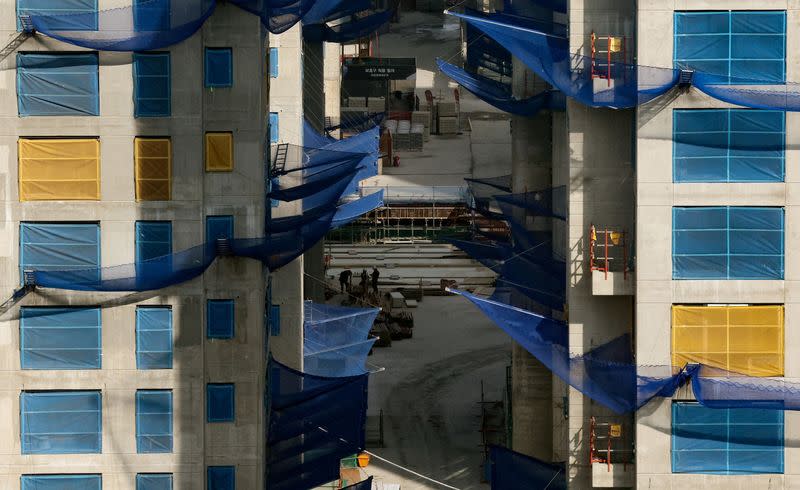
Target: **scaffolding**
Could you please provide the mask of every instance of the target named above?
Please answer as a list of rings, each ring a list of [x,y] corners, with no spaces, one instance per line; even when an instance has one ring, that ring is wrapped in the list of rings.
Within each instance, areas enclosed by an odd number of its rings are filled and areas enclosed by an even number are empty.
[[[377,209],[348,226],[330,233],[326,239],[331,242],[348,243],[375,243],[388,240],[404,239],[415,240],[433,240],[444,234],[458,233],[469,229],[469,215],[467,209],[460,205],[439,205],[432,203],[427,205],[405,205],[385,206]]]

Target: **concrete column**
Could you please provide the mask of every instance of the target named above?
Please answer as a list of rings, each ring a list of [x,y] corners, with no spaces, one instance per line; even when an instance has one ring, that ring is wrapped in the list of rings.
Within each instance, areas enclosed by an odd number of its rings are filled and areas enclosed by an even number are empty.
[[[512,347],[512,402],[513,434],[512,447],[516,451],[548,461],[552,459],[552,376],[549,370],[518,344],[514,343]],[[548,115],[540,115],[534,118],[512,116],[512,190],[516,193],[548,187],[551,181],[550,119]],[[527,96],[525,65],[515,58],[512,87],[515,97]],[[513,295],[512,302],[522,307],[531,307],[528,300],[520,295]]]
[[[302,28],[299,24],[279,35],[270,35],[270,46],[277,47],[279,60],[279,73],[277,78],[273,79],[270,88],[270,111],[279,114],[279,142],[303,146],[303,84],[298,85],[298,74],[303,73],[302,50]],[[303,310],[304,288],[303,283],[304,259],[302,256],[272,274],[272,304],[280,306],[280,333],[270,337],[270,349],[275,358],[293,368],[301,370],[303,358]],[[273,217],[293,215],[301,212],[300,203],[281,203],[280,207],[272,209]],[[301,165],[300,159],[290,159],[287,163],[287,167]]]
[[[322,42],[310,42],[303,40],[303,111],[305,119],[319,132],[324,131],[326,111],[324,47]],[[304,254],[304,297],[315,302],[324,302],[324,268],[323,264],[324,248],[324,238]]]

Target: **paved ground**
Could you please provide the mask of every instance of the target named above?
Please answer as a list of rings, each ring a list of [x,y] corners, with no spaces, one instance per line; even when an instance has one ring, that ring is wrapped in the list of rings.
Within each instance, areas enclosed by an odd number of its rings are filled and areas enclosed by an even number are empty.
[[[479,419],[480,382],[484,381],[486,399],[501,399],[505,378],[505,368],[510,359],[510,342],[507,336],[464,298],[451,297],[426,297],[415,312],[414,338],[395,342],[388,348],[377,348],[369,362],[387,369],[370,377],[369,410],[372,415],[384,410],[385,448],[370,448],[370,452],[461,490],[489,488],[480,482],[482,455],[480,446]],[[385,483],[400,483],[402,490],[443,488],[373,459],[367,471]]]
[[[475,176],[495,176],[510,172],[510,129],[507,115],[480,100],[462,88],[461,93],[462,134],[446,136],[431,135],[422,152],[396,152],[400,157],[400,167],[384,167],[383,174],[366,180],[361,185],[365,187],[388,187],[387,198],[426,194],[426,201],[433,200],[435,191],[438,202],[452,201],[451,195],[458,195],[458,188],[465,188],[464,178]],[[387,57],[417,57],[416,91],[421,101],[425,101],[425,90],[430,89],[438,100],[454,101],[453,89],[459,86],[437,70],[435,59],[440,58],[459,64],[461,48],[459,24],[456,18],[438,13],[402,12],[400,24],[391,24],[391,32],[380,36],[380,55]]]

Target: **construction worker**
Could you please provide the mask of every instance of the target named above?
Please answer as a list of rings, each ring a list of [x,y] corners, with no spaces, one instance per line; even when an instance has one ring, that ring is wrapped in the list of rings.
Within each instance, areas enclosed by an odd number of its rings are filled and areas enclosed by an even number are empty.
[[[339,279],[341,291],[343,294],[345,291],[350,292],[351,290],[351,286],[352,270],[346,269],[340,273]]]
[[[361,286],[363,294],[364,293],[366,293],[368,288],[368,277],[369,277],[367,272],[366,269],[362,269],[360,286]]]
[[[373,270],[371,275],[373,292],[377,294],[378,292],[378,281],[380,274],[377,268],[373,267]]]

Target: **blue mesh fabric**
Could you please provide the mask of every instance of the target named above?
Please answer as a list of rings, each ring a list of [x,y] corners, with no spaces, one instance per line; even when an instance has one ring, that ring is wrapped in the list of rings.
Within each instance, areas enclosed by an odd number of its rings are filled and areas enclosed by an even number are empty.
[[[364,449],[367,396],[368,374],[348,377],[321,377],[298,372],[270,358],[269,365],[270,404],[269,411],[267,477],[268,488],[276,490],[289,490],[310,489],[339,478],[340,460]]]
[[[372,211],[384,205],[384,190],[380,191],[356,200],[341,204],[338,208],[332,219],[331,226],[332,229],[344,226]]]
[[[369,35],[391,20],[395,12],[393,8],[374,12],[367,12],[360,16],[353,16],[346,20],[344,19],[337,23],[332,25],[323,23],[311,24],[304,24],[303,29],[303,35],[306,40],[320,42],[343,43],[348,43]]]
[[[365,111],[364,113],[350,112],[345,112],[341,113],[341,120],[340,124],[327,126],[325,128],[326,131],[334,131],[339,129],[348,130],[354,130],[365,131],[379,125],[385,117],[386,113],[370,113]]]
[[[25,270],[46,271],[71,271],[75,280],[91,281],[99,279],[100,251],[100,232],[98,223],[35,223],[25,222],[20,224],[20,278]]]
[[[566,468],[564,464],[548,463],[499,446],[490,446],[489,463],[490,467],[488,472],[492,490],[527,490],[543,488],[555,490],[567,490]]]
[[[327,305],[305,301],[304,309],[304,372],[312,375],[332,377],[361,375],[368,371],[365,366],[366,358],[375,340],[367,338],[375,318],[380,310],[373,308],[355,308]]]
[[[173,364],[173,343],[172,320],[172,309],[167,306],[139,306],[136,311],[136,351],[137,369],[171,369]]]
[[[507,203],[528,211],[538,216],[554,217],[562,220],[566,220],[567,209],[566,192],[566,186],[558,186],[550,188],[522,193],[502,195],[495,196],[496,199],[502,203]]]
[[[173,490],[173,475],[170,473],[141,473],[136,475],[136,490]]]
[[[485,35],[477,28],[467,23],[465,30],[465,34],[467,47],[466,60],[466,64],[474,69],[481,68],[487,69],[499,75],[510,79],[513,73],[512,58],[510,52],[504,48],[491,38]],[[471,15],[481,15],[480,13],[470,10]]]
[[[677,85],[679,73],[678,69],[649,67],[612,62],[611,70],[613,82],[610,87],[599,87],[595,89],[589,68],[591,61],[589,57],[571,54],[568,49],[568,38],[553,28],[556,24],[531,25],[517,17],[492,14],[480,16],[449,12],[477,28],[497,42],[526,64],[530,69],[568,97],[574,98],[586,105],[596,107],[629,108],[648,102],[665,93]]]
[[[105,51],[144,51],[158,49],[179,43],[194,34],[213,13],[218,0],[136,0],[132,6],[98,11],[95,0],[68,0],[68,4],[59,9],[35,8],[35,0],[24,0],[18,14],[29,15],[35,30],[50,37],[78,46]],[[369,7],[369,2],[362,0],[355,2],[339,0],[230,0],[235,5],[258,16],[261,22],[270,32],[277,34],[284,32],[308,15],[307,23],[320,26],[326,40],[332,42],[348,41],[375,30],[389,19],[394,10],[381,11],[338,26],[328,27],[324,22],[344,17]]]
[[[471,73],[441,60],[437,60],[437,65],[442,72],[482,100],[505,112],[529,117],[535,115],[543,109],[552,108],[553,101],[552,92],[546,91],[532,97],[518,100],[513,97],[509,86],[483,76]]]

